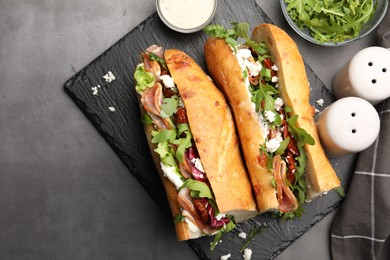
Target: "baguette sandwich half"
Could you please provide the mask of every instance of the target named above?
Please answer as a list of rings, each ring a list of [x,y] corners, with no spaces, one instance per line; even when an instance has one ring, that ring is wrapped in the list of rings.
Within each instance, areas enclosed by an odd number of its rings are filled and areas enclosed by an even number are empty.
[[[288,217],[302,214],[303,210],[302,205],[306,200],[310,200],[340,185],[340,181],[325,154],[319,140],[314,119],[314,109],[309,103],[310,90],[303,61],[295,42],[282,29],[270,24],[262,24],[254,28],[251,39],[248,35],[249,27],[248,23],[232,23],[233,28],[228,30],[218,25],[209,25],[205,30],[212,37],[207,40],[204,47],[205,56],[208,70],[215,84],[223,91],[229,102],[233,112],[238,131],[245,160],[251,179],[258,207],[260,212],[278,211]]]
[[[141,54],[142,62],[137,66],[134,76],[136,83],[135,88],[139,96],[145,131],[155,164],[164,185],[174,220],[178,240],[186,240],[230,231],[238,223],[253,217],[258,214],[252,191],[252,187],[240,154],[239,145],[234,123],[230,109],[221,93],[194,60],[182,51],[171,49],[164,51],[162,47],[152,45]]]

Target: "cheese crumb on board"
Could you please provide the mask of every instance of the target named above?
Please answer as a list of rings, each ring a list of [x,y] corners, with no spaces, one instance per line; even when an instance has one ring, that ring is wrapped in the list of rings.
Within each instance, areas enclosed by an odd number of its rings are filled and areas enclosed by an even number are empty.
[[[112,72],[110,71],[108,71],[108,73],[102,77],[104,78],[106,82],[111,83],[112,81],[116,79]]]

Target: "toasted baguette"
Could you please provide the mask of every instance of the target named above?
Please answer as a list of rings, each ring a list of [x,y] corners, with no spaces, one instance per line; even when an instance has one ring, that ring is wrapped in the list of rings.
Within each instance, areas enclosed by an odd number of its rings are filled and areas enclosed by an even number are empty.
[[[233,112],[245,160],[249,173],[254,191],[257,204],[260,212],[276,211],[278,207],[278,203],[276,195],[276,191],[271,182],[273,176],[270,170],[266,167],[261,166],[260,159],[260,144],[265,143],[265,138],[262,133],[257,113],[252,105],[251,98],[245,85],[242,75],[242,70],[237,61],[237,59],[233,54],[232,50],[224,39],[214,38],[209,38],[206,42],[204,50],[208,70],[215,83],[223,91],[229,102]]]
[[[252,195],[252,188],[241,157],[234,122],[229,107],[226,102],[224,97],[196,62],[183,52],[178,50],[171,49],[164,52],[165,59],[171,75],[175,82],[180,93],[186,108],[189,125],[204,168],[211,186],[217,204],[220,212],[234,216],[236,222],[241,222],[255,216],[257,213],[256,205]]]
[[[340,186],[340,181],[326,156],[320,141],[312,112],[312,108],[309,102],[310,93],[310,89],[306,74],[304,63],[297,46],[290,36],[278,27],[270,24],[262,24],[253,29],[252,39],[258,42],[266,42],[275,63],[279,69],[278,73],[279,83],[279,89],[281,97],[287,106],[290,106],[293,110],[292,115],[296,114],[299,116],[297,122],[298,126],[306,130],[315,139],[315,145],[305,145],[305,150],[307,157],[307,167],[305,175],[307,186],[307,199],[312,199],[334,188]]]
[[[309,100],[310,92],[303,61],[295,43],[284,31],[274,25],[262,24],[253,30],[252,39],[258,42],[266,42],[275,64],[278,68],[279,87],[280,95],[286,105],[293,109],[292,115],[298,113],[298,126],[306,130],[315,139],[315,146],[305,145],[305,149],[308,159],[305,177],[308,188],[307,199],[311,199],[340,185],[339,180],[324,152],[319,140]],[[223,39],[209,38],[206,42],[204,49],[208,70],[215,83],[223,92],[227,98],[233,111],[245,160],[255,193],[256,201],[260,212],[274,211],[278,210],[278,203],[275,189],[272,185],[272,172],[265,166],[261,166],[260,159],[260,145],[265,143],[265,137],[262,133],[257,114],[252,104],[250,94],[245,85],[241,68],[229,45]]]

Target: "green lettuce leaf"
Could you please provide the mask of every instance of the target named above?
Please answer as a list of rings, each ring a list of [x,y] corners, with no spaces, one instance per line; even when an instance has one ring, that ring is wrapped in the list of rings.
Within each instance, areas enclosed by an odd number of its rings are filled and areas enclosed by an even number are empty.
[[[142,94],[147,88],[150,88],[154,86],[156,80],[155,76],[151,73],[150,72],[146,72],[143,66],[137,66],[137,67],[134,74],[134,78],[136,82],[136,86],[135,88],[137,92],[138,93]]]

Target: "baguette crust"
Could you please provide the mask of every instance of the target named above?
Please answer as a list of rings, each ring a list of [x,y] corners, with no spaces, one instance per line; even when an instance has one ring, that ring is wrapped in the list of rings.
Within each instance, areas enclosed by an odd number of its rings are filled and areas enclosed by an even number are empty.
[[[205,44],[204,51],[208,70],[215,83],[223,92],[227,98],[233,111],[239,135],[244,156],[254,191],[257,204],[260,212],[273,211],[277,210],[278,206],[276,191],[271,182],[273,177],[271,171],[266,167],[261,166],[260,159],[260,144],[265,143],[265,138],[262,133],[257,114],[252,104],[250,95],[244,82],[242,75],[242,70],[230,46],[226,43],[224,39],[214,38],[209,38]]]
[[[253,29],[252,39],[258,42],[266,42],[266,43],[271,54],[274,58],[274,62],[278,68],[279,88],[281,97],[286,105],[292,108],[292,114],[299,114],[297,125],[305,130],[315,139],[315,145],[305,145],[305,149],[307,157],[307,167],[305,175],[308,187],[307,198],[311,199],[340,185],[340,181],[326,156],[319,139],[314,119],[312,113],[312,108],[309,102],[310,90],[303,61],[297,46],[288,34],[276,26],[269,24],[262,24]]]
[[[257,214],[256,205],[253,199],[251,185],[249,180],[243,163],[241,157],[233,119],[229,108],[222,93],[216,88],[210,79],[196,63],[186,53],[173,49],[166,50],[164,55],[167,65],[180,93],[186,108],[187,116],[191,131],[200,157],[215,197],[216,202],[221,213],[233,215],[237,223],[249,219]]]

